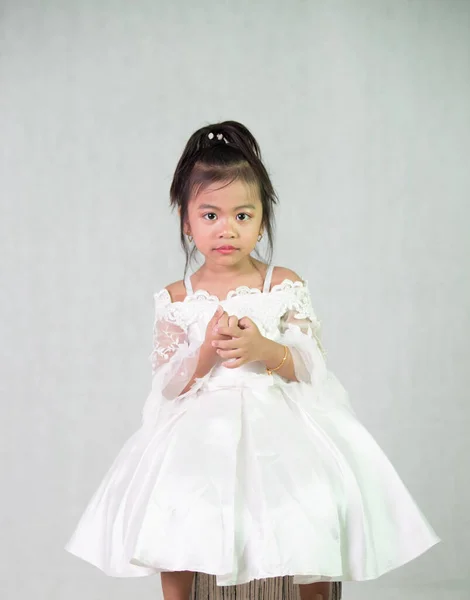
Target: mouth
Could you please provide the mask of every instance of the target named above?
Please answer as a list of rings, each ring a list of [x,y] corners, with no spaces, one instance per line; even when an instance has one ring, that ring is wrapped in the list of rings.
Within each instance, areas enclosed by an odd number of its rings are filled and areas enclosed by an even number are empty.
[[[221,253],[229,253],[233,252],[237,250],[238,249],[232,246],[226,245],[227,246],[222,246],[215,248],[215,250]]]

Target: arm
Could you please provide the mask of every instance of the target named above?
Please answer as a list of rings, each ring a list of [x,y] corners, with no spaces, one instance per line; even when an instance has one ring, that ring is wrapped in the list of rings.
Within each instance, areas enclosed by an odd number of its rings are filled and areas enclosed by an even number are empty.
[[[195,380],[203,377],[208,374],[217,361],[217,356],[212,347],[205,342],[201,345],[198,357],[198,361],[194,373],[186,385],[181,392],[182,395],[187,392],[191,388],[195,381]]]
[[[180,318],[173,308],[170,296],[165,288],[155,295],[155,317],[153,329],[153,348],[149,357],[152,367],[152,388],[159,389],[164,397],[168,400],[172,400],[189,390],[197,377],[202,377],[210,370],[211,366],[207,349],[202,341],[190,340],[188,334],[188,327]]]
[[[288,380],[310,384],[316,384],[323,380],[327,374],[325,359],[325,352],[320,339],[320,324],[313,310],[307,282],[298,278],[296,284],[288,291],[289,297],[288,308],[281,319],[280,328],[280,338],[276,341],[266,340],[265,349],[263,355],[263,361],[269,369],[279,365],[284,355],[284,345],[288,346],[288,354],[286,360],[280,369],[275,372]]]
[[[160,387],[165,398],[169,400],[182,396],[192,389],[195,391],[202,383],[193,388],[195,382],[202,379],[208,375],[218,360],[217,353],[210,343],[213,339],[212,328],[221,316],[225,314],[221,306],[218,307],[207,326],[204,340],[189,340],[187,326],[172,306],[170,294],[165,289],[155,295],[155,318],[153,330],[153,349],[150,358],[152,365],[153,384]]]
[[[203,379],[210,371],[208,357],[202,340],[190,340],[188,333],[188,327],[172,304],[169,292],[165,288],[154,295],[155,305],[155,317],[153,329],[153,347],[149,357],[152,367],[152,388],[142,409],[142,424],[154,426],[157,422],[160,410],[166,400],[175,402],[182,398],[183,393],[191,393],[199,388]],[[201,378],[195,387],[194,382],[197,376]]]
[[[261,359],[264,363],[266,367],[272,369],[278,366],[282,361],[285,352],[284,345],[266,338],[265,346],[262,355]],[[274,372],[288,380],[298,381],[297,376],[296,378],[292,353],[289,347],[288,349],[286,359],[280,368]]]

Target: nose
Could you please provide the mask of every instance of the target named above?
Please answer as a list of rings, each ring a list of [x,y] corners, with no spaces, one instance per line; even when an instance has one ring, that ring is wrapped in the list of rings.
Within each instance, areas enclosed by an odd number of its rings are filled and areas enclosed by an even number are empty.
[[[219,234],[219,238],[226,239],[232,239],[236,236],[231,231],[227,229],[223,229]]]
[[[220,223],[219,238],[226,239],[231,239],[235,237],[236,237],[234,229],[231,222],[226,220]]]

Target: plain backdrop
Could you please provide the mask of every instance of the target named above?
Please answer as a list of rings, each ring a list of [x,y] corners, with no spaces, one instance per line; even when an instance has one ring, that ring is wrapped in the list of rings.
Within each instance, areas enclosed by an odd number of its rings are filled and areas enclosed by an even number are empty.
[[[177,215],[169,210],[169,186],[176,163],[191,132],[210,122],[232,118],[246,124],[258,139],[279,199],[274,263],[292,268],[308,280],[329,358],[329,366],[349,392],[357,414],[383,448],[442,542],[414,561],[372,582],[344,583],[343,600],[414,599],[460,600],[469,596],[469,461],[470,209],[470,2],[465,0],[376,0],[98,1],[0,1],[0,208],[1,478],[0,596],[2,600],[157,599],[160,592],[159,576],[134,579],[113,579],[63,549],[86,505],[122,445],[140,425],[141,409],[149,391],[153,293],[183,275],[184,256],[180,247]]]

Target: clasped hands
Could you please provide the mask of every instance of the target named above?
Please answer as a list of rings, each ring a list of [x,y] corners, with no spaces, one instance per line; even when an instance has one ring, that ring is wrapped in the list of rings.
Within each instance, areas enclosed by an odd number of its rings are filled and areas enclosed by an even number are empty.
[[[250,362],[263,360],[270,340],[262,336],[258,328],[250,318],[246,317],[239,319],[234,315],[230,315],[219,305],[214,315],[207,326],[206,337],[206,344],[211,346],[220,357],[224,359],[234,359],[222,363],[223,366],[229,368],[236,368],[242,365]]]

